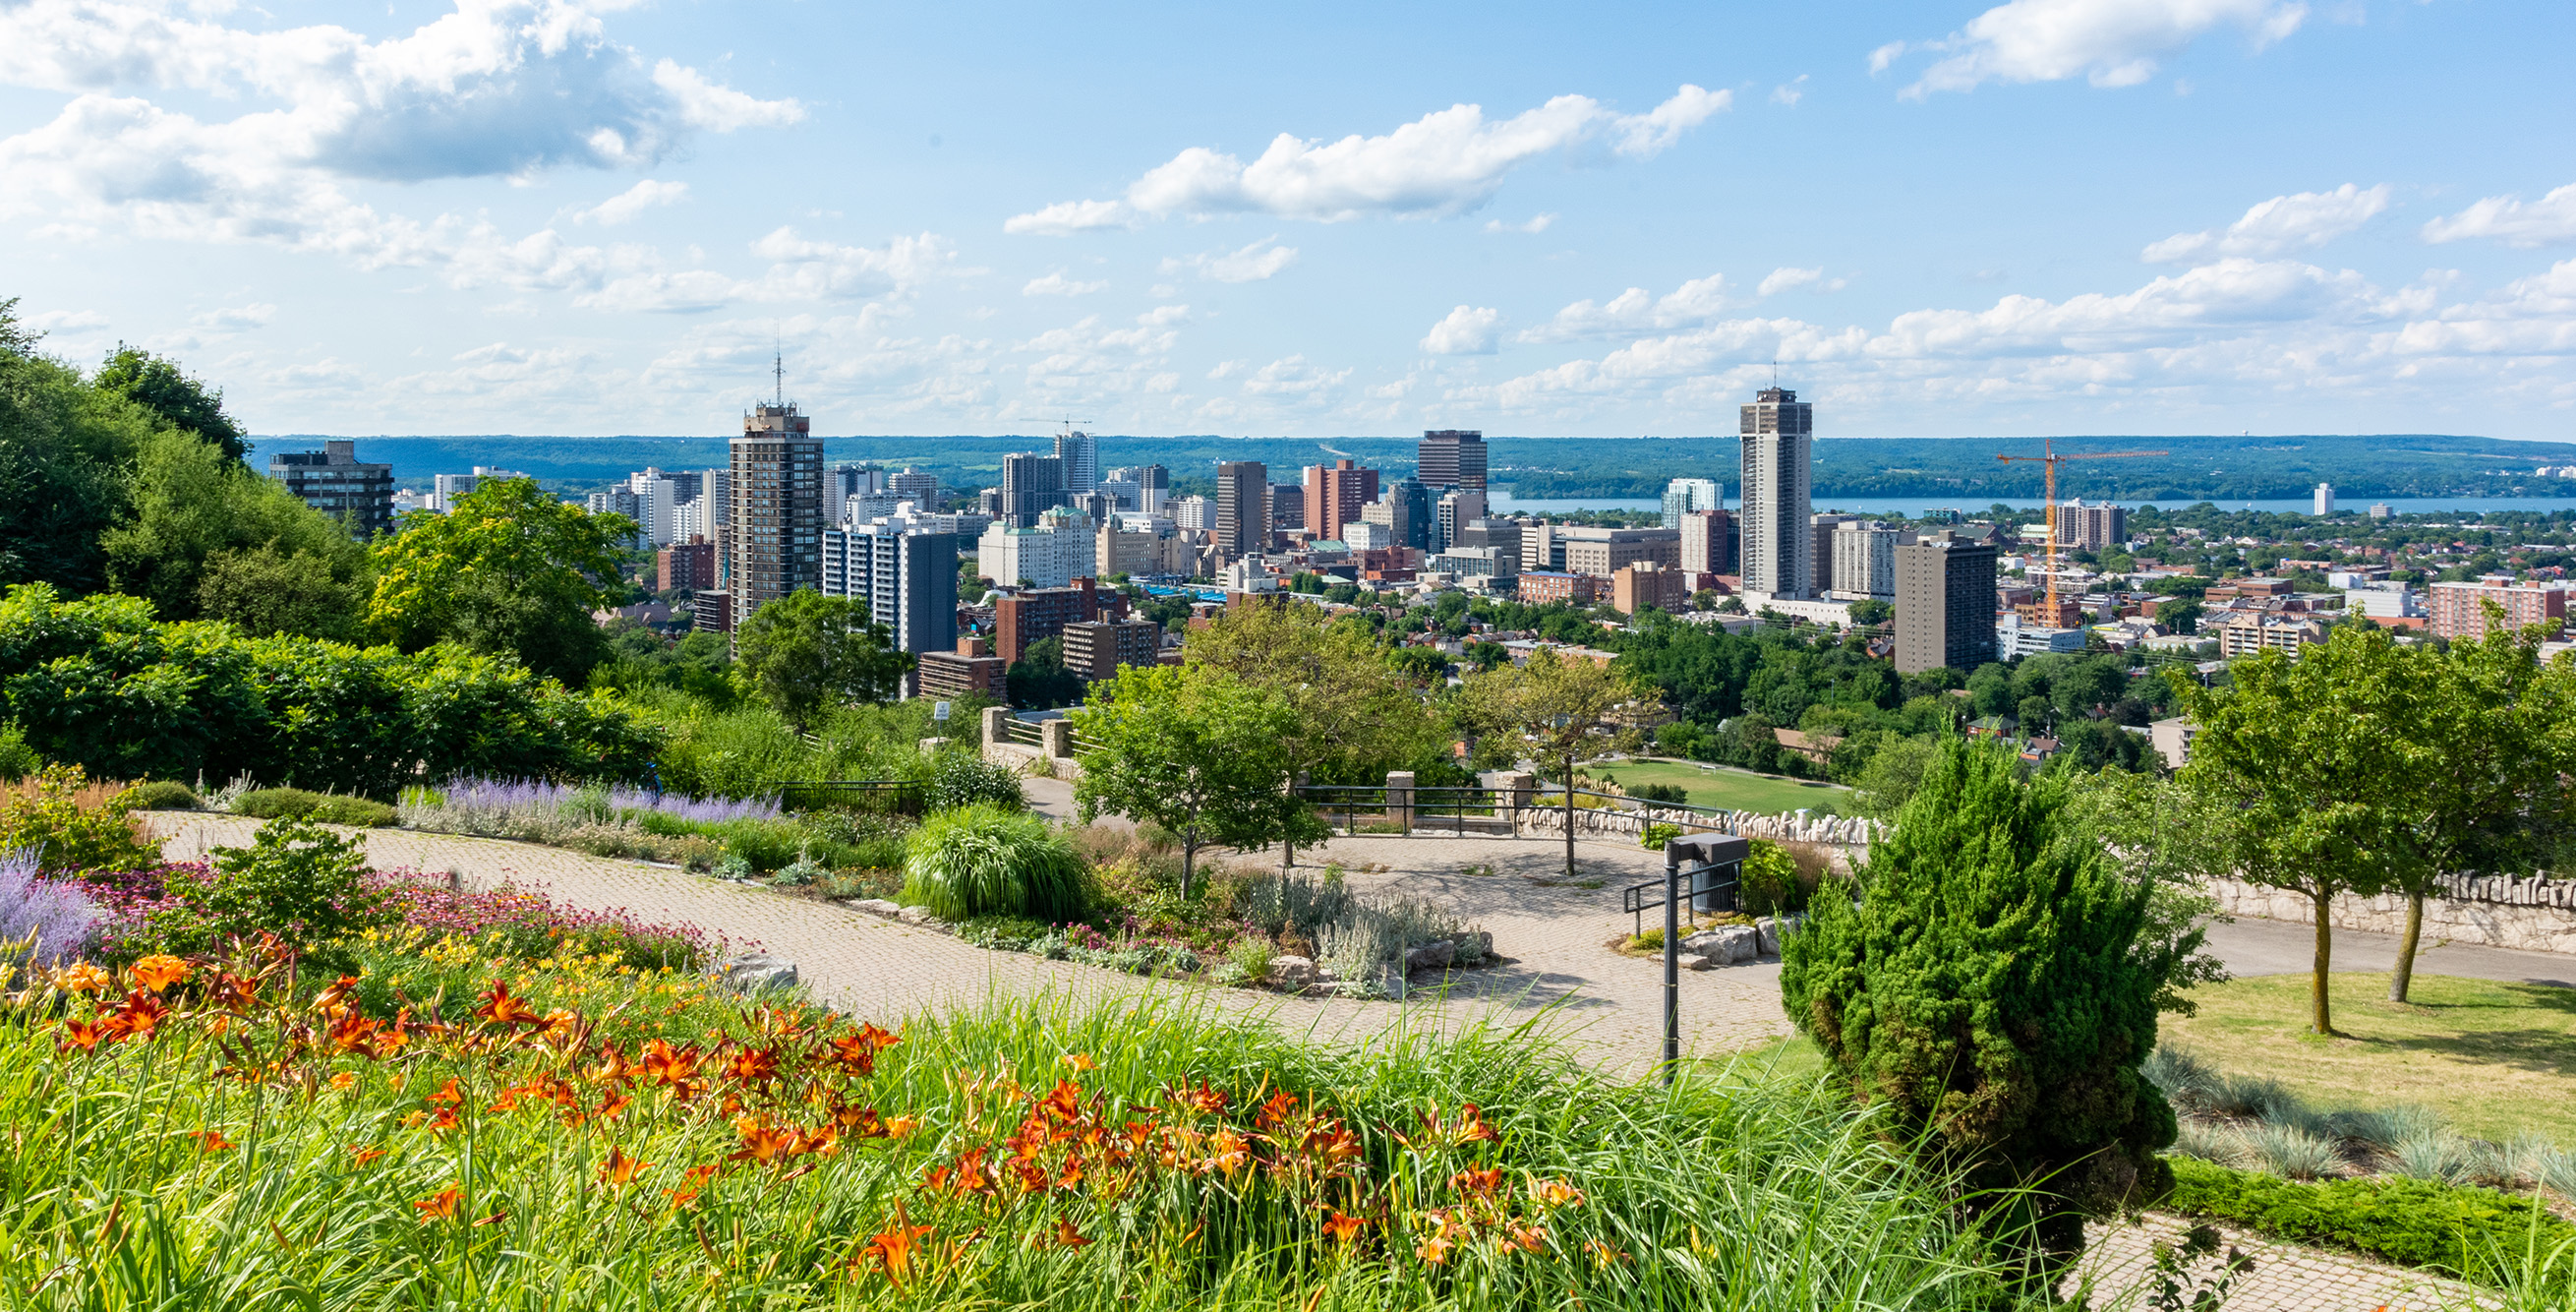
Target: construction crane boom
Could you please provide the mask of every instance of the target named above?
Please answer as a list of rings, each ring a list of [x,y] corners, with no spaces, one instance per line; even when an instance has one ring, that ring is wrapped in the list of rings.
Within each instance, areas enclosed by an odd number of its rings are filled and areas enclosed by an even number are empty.
[[[2059,454],[2054,452],[2052,439],[2044,439],[2044,454],[2040,456],[1997,454],[1998,462],[2043,462],[2045,469],[2045,502],[2047,595],[2050,624],[2054,626],[2060,617],[2058,527],[2055,483],[2058,463],[2069,461],[2162,456],[2171,454],[2165,450]]]

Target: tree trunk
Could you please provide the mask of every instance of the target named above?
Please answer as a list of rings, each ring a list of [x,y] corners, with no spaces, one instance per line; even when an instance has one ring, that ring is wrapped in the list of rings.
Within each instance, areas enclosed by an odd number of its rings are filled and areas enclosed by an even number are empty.
[[[2419,889],[2408,893],[2406,922],[2391,978],[2389,996],[2392,1001],[2406,1003],[2411,985],[2411,978],[2420,942],[2425,896]]]
[[[1195,827],[1183,830],[1181,835],[1184,853],[1184,861],[1180,883],[1180,895],[1184,902],[1189,895],[1194,869],[1194,857],[1198,842]]]
[[[2331,958],[2331,939],[2330,910],[2332,894],[2330,889],[2321,888],[2313,896],[2315,907],[2315,925],[2312,988],[2312,1031],[2321,1035],[2333,1035],[2328,987]]]
[[[1566,876],[1570,879],[1576,877],[1575,846],[1575,789],[1573,777],[1573,761],[1569,758],[1565,763],[1565,797],[1564,816],[1566,859]]]

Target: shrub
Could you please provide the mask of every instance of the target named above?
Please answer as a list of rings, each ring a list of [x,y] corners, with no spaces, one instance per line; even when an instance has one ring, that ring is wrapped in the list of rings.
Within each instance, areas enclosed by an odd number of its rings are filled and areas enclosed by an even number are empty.
[[[134,787],[134,807],[140,810],[173,810],[192,811],[202,809],[203,803],[193,789],[183,783],[164,780],[141,783]]]
[[[1267,938],[1257,935],[1246,935],[1228,949],[1227,960],[1239,969],[1248,980],[1257,981],[1268,975],[1274,954],[1274,946]]]
[[[1646,851],[1662,851],[1671,839],[1681,836],[1682,828],[1678,825],[1658,823],[1653,823],[1646,826],[1642,836],[1642,844]]]
[[[1891,833],[1875,845],[1857,887],[1818,895],[1800,932],[1783,940],[1783,1004],[1862,1099],[1885,1104],[1901,1134],[1920,1134],[1924,1149],[1962,1163],[1970,1180],[1991,1187],[2045,1179],[2029,1217],[1997,1217],[2000,1238],[2033,1245],[2033,1275],[2046,1275],[2082,1249],[2082,1220],[2161,1193],[2169,1176],[2155,1152],[2175,1139],[2175,1114],[2138,1068],[2155,1045],[2158,1000],[2171,960],[2135,949],[2147,916],[2147,887],[2129,880],[2066,821],[2067,789],[2062,779],[2025,780],[2010,748],[1953,742],[1932,763]]]
[[[0,852],[0,967],[30,961],[37,966],[50,966],[86,952],[107,912],[77,884],[39,878],[36,856],[32,851]],[[0,968],[0,983],[7,983],[8,971]]]
[[[926,795],[926,809],[935,812],[981,803],[993,804],[1009,811],[1025,808],[1025,795],[1018,776],[1008,769],[985,760],[979,753],[963,750],[940,752],[933,766]]]
[[[943,919],[961,921],[988,914],[1025,915],[1060,924],[1079,919],[1086,907],[1085,871],[1068,841],[1040,817],[983,803],[931,815],[914,832],[907,845],[902,903],[924,906]]]
[[[395,824],[398,811],[392,806],[361,797],[315,792],[297,788],[285,787],[254,790],[241,796],[232,804],[234,813],[260,819],[291,819],[359,827],[383,827]]]
[[[121,785],[88,782],[80,766],[56,764],[17,784],[0,786],[0,851],[32,850],[40,870],[47,873],[97,869],[120,869],[151,864],[159,858],[158,845],[145,837],[133,815],[134,791]]]
[[[14,720],[0,720],[0,783],[14,783],[42,769],[45,761],[26,741],[23,731]]]
[[[1637,800],[1678,805],[1687,805],[1689,801],[1687,790],[1676,784],[1644,783],[1630,786],[1625,789],[1628,796]]]
[[[2186,1158],[2171,1159],[2175,1187],[2162,1206],[2178,1212],[2233,1221],[2277,1238],[2353,1251],[2405,1265],[2494,1286],[2507,1281],[2535,1234],[2543,1251],[2576,1242],[2576,1227],[2548,1212],[2539,1202],[2488,1190],[2410,1179],[2376,1178],[2303,1184]]]
[[[308,819],[272,819],[259,828],[250,847],[220,847],[213,850],[213,879],[189,899],[200,914],[210,944],[271,933],[290,945],[306,946],[345,936],[379,922],[379,896],[369,885],[361,841],[331,831]]]

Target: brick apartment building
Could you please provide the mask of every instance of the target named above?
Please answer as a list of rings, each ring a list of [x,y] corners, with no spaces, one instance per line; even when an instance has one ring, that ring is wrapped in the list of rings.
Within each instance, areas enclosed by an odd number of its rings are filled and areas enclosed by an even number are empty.
[[[716,586],[716,545],[702,536],[693,535],[687,542],[673,544],[656,552],[657,590],[666,591],[677,588],[700,592],[713,591]]]
[[[2539,623],[2556,630],[2566,618],[2566,591],[2563,587],[2518,584],[2493,579],[2476,582],[2434,583],[2429,586],[2432,632],[2443,638],[2480,637],[2488,631],[2484,605],[2491,602],[2502,608],[2505,627],[2516,629]]]
[[[994,654],[1013,664],[1023,659],[1028,645],[1048,637],[1063,637],[1067,625],[1097,621],[1124,621],[1128,613],[1126,597],[1115,592],[1101,593],[1092,578],[1076,578],[1070,587],[1030,590],[999,596],[994,603]]]
[[[1113,678],[1121,666],[1149,666],[1159,662],[1162,634],[1161,625],[1149,620],[1093,621],[1068,624],[1063,631],[1064,665],[1071,672],[1089,682]]]
[[[929,699],[952,699],[978,693],[998,700],[1005,697],[1007,662],[993,654],[990,639],[968,636],[959,638],[955,651],[919,653],[917,671],[918,696]]]
[[[1524,570],[1518,577],[1516,595],[1521,602],[1532,605],[1541,605],[1557,601],[1588,605],[1598,600],[1600,585],[1606,581],[1588,574],[1566,572]]]

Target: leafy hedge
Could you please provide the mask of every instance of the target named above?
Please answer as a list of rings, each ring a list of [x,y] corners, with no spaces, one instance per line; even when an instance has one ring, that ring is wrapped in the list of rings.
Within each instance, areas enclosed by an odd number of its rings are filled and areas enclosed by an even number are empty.
[[[385,827],[397,823],[396,807],[369,799],[341,794],[324,794],[296,788],[273,788],[250,791],[232,803],[235,814],[263,819],[305,819],[321,823],[363,827]]]
[[[106,594],[65,601],[48,585],[29,583],[0,594],[0,719],[21,725],[26,744],[50,760],[80,764],[94,777],[228,780],[245,773],[264,784],[301,783],[387,799],[422,774],[510,777],[640,777],[659,740],[612,694],[573,692],[510,661],[443,646],[412,654],[291,637],[250,638],[219,622],[160,623],[145,600]]]
[[[2576,1239],[2576,1229],[2527,1197],[2402,1177],[2332,1180],[2306,1185],[2179,1156],[2168,1158],[2176,1179],[2173,1192],[2160,1206],[2178,1212],[2233,1221],[2276,1238],[2351,1250],[2390,1262],[2499,1287],[2520,1269],[2535,1236],[2543,1253]]]

